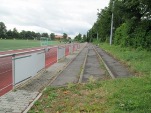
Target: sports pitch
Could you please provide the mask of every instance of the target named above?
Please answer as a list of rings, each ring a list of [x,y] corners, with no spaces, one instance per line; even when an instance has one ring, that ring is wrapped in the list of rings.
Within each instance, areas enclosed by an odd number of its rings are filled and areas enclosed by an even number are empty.
[[[13,50],[20,49],[29,48],[36,47],[40,47],[41,45],[40,41],[34,40],[0,40],[0,51]],[[49,45],[57,45],[61,43],[58,41],[51,41],[50,40]]]

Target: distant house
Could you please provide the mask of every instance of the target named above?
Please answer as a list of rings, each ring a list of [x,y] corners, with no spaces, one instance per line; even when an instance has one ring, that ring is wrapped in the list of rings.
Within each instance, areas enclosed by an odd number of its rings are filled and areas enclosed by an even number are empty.
[[[63,36],[61,35],[55,35],[55,40],[62,40],[63,38]]]

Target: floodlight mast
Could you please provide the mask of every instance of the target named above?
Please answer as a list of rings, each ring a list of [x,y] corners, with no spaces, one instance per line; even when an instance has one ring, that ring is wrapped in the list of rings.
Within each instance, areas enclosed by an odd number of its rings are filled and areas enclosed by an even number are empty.
[[[110,45],[112,45],[112,41],[113,33],[113,25],[114,21],[113,23],[114,16],[113,12],[114,6],[115,1],[113,0],[112,15],[111,21],[111,25],[110,36]]]
[[[98,41],[98,25],[97,25],[97,41]],[[99,15],[99,9],[96,10],[98,11],[98,15]],[[98,16],[98,17],[100,17]]]

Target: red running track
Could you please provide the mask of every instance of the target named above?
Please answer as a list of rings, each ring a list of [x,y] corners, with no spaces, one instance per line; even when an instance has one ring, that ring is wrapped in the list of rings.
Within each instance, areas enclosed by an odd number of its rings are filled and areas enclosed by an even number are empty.
[[[44,49],[44,47],[36,47],[34,48],[30,48],[24,49],[12,50],[4,51],[0,51],[0,55],[12,54],[21,52],[34,50],[39,49]],[[46,47],[47,47],[47,46],[46,45]],[[49,47],[50,47],[50,46],[49,45]]]
[[[10,56],[6,57],[0,58],[0,96],[1,96],[7,92],[11,90],[12,90],[13,86],[13,82],[12,69],[12,56]]]

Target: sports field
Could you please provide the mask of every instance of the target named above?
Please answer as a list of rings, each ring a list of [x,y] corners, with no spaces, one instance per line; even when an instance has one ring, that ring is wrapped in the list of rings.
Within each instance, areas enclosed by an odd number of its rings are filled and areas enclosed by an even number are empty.
[[[0,40],[0,51],[13,50],[20,49],[29,48],[36,47],[40,47],[41,45],[40,41],[34,40]],[[58,41],[51,41],[50,40],[49,45],[57,45],[61,43]]]

